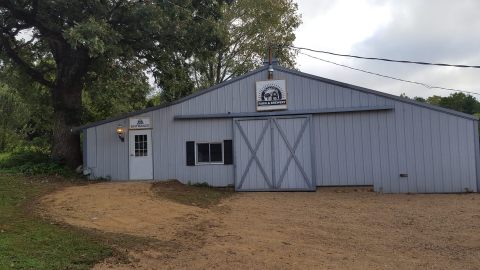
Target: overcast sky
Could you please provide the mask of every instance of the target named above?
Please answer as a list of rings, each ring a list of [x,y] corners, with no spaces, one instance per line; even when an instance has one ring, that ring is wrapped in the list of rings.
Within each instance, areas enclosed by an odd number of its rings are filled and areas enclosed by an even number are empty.
[[[297,0],[303,23],[297,30],[295,45],[298,46],[347,54],[353,54],[365,56],[434,62],[443,62],[457,64],[480,65],[480,0],[401,0]],[[353,59],[310,53],[322,58],[358,68],[410,80],[418,81],[437,86],[480,92],[480,69],[469,69],[410,65]],[[449,95],[450,91],[428,89],[423,87],[366,74],[340,67],[301,55],[297,59],[297,66],[301,71],[336,80],[397,95],[404,93],[411,97],[416,96],[428,97],[435,94],[444,96]]]

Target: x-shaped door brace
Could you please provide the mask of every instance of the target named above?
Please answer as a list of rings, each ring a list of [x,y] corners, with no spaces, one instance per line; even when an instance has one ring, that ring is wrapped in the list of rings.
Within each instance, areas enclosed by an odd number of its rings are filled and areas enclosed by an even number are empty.
[[[280,188],[282,183],[284,179],[290,163],[293,158],[298,167],[304,179],[304,180],[308,187],[312,187],[312,184],[309,179],[304,169],[295,153],[296,150],[299,144],[309,122],[310,122],[310,118],[306,118],[305,122],[304,122],[296,139],[295,140],[293,147],[292,147],[287,138],[284,132],[278,124],[277,119],[273,118],[273,121],[285,143],[290,153],[290,155],[287,161],[285,166],[282,171],[278,182],[277,187]]]
[[[245,180],[250,167],[251,166],[253,161],[255,161],[263,176],[268,185],[271,189],[273,189],[273,185],[265,171],[262,165],[257,156],[257,152],[264,138],[266,132],[269,125],[270,120],[266,120],[266,122],[261,133],[261,134],[256,143],[255,148],[253,148],[241,125],[240,125],[238,121],[235,121],[236,124],[240,133],[244,140],[252,156],[250,158],[248,162],[237,189],[241,188]]]

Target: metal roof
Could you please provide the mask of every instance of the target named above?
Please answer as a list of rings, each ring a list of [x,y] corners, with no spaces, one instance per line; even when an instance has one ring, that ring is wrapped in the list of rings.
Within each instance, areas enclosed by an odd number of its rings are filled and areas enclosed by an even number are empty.
[[[288,73],[302,77],[319,81],[343,87],[352,89],[371,94],[422,107],[442,112],[460,117],[478,121],[478,118],[472,115],[441,107],[420,102],[410,99],[404,98],[397,96],[350,84],[337,81],[321,77],[276,65],[275,66],[275,70],[279,70]],[[110,118],[76,127],[71,129],[72,132],[78,132],[85,129],[137,115],[167,107],[184,102],[188,100],[204,94],[218,89],[222,87],[240,80],[257,73],[268,69],[268,64],[259,68],[237,77],[206,89],[198,91],[192,94],[178,100],[172,102],[135,111]]]

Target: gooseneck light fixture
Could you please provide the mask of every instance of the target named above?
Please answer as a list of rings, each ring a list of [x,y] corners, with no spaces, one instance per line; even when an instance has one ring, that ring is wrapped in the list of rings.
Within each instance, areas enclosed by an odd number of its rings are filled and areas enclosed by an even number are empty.
[[[121,124],[117,126],[116,131],[117,134],[119,138],[122,142],[124,142],[125,136],[125,129]]]

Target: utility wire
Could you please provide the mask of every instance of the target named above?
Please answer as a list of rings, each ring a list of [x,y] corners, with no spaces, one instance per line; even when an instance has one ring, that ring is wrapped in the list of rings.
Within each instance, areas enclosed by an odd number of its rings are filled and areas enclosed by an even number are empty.
[[[166,2],[174,6],[184,10],[190,13],[193,11],[187,8],[183,6],[177,4],[169,0],[163,0]],[[206,18],[197,14],[193,15],[195,16],[191,16],[194,18],[197,17],[202,19],[208,22],[209,20]]]
[[[449,67],[466,68],[480,68],[480,66],[476,65],[466,65],[452,64],[440,63],[422,62],[418,61],[400,60],[391,59],[385,58],[369,57],[361,56],[346,54],[342,54],[326,51],[312,49],[303,47],[289,46],[287,46],[293,49],[308,51],[319,53],[332,55],[337,56],[354,58],[361,59],[381,61],[401,63],[414,64],[422,65],[439,66]]]
[[[413,64],[421,65],[438,66],[448,67],[465,68],[473,68],[480,69],[480,65],[465,65],[457,64],[437,63],[417,61],[405,60],[399,60],[386,58],[370,57],[354,55],[346,54],[341,54],[327,51],[311,49],[310,48],[293,46],[288,44],[287,47],[298,50],[302,50],[331,55],[344,57],[348,57],[352,58],[370,60],[381,61],[398,63]],[[192,11],[187,8],[177,4],[169,0],[164,0],[165,2],[189,12]],[[197,14],[195,16],[207,21],[209,21],[208,19]],[[277,47],[283,47],[282,45]]]
[[[347,68],[353,70],[369,74],[386,78],[404,82],[419,85],[425,87],[429,89],[438,89],[457,92],[462,92],[475,95],[479,95],[480,97],[480,93],[471,91],[468,91],[456,89],[437,86],[433,86],[425,83],[414,81],[399,78],[391,76],[373,72],[362,69],[352,67],[327,60],[308,54],[307,53],[299,52],[301,54],[321,61],[335,65]]]
[[[362,59],[382,61],[403,63],[424,65],[443,66],[449,67],[470,68],[480,68],[480,66],[459,65],[440,63],[434,63],[414,61],[402,60],[398,60],[383,58],[367,57],[352,55],[335,53],[326,51],[316,50],[308,48],[292,46],[285,46],[294,49],[299,50],[299,53],[306,56],[325,62],[346,68],[357,71],[390,79],[404,82],[419,85],[429,89],[438,89],[457,92],[461,92],[480,96],[480,93],[477,92],[467,91],[457,89],[442,87],[429,85],[425,83],[418,82],[399,78],[369,71],[341,64],[327,60],[302,52],[300,50],[305,50],[313,52],[328,54],[338,56],[355,58]],[[189,9],[180,5],[176,4],[169,0],[165,0],[165,2],[189,12],[192,12]],[[204,20],[208,21],[208,19],[197,14],[196,16]]]

